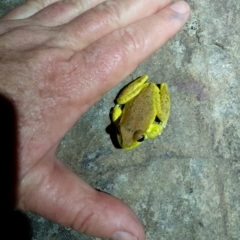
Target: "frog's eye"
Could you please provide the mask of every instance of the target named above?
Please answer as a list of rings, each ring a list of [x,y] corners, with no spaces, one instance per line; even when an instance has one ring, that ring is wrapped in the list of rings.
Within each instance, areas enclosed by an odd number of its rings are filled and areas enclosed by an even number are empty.
[[[145,138],[144,133],[143,135],[142,131],[136,131],[133,136],[133,139],[138,142],[143,142]]]
[[[143,135],[139,136],[139,138],[137,140],[137,142],[143,142],[145,138],[144,135]]]

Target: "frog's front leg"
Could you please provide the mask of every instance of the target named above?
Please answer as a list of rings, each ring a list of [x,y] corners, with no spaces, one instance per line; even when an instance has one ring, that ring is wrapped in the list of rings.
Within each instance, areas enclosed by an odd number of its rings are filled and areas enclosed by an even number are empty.
[[[122,110],[121,105],[117,104],[116,104],[112,111],[111,118],[113,123],[116,123],[118,121],[122,114]]]
[[[160,86],[159,91],[159,96],[156,98],[155,99],[157,112],[157,116],[161,122],[159,123],[164,127],[165,127],[167,123],[170,113],[170,98],[167,84],[166,83],[162,83]]]
[[[151,124],[147,130],[146,134],[146,138],[154,138],[161,134],[162,130],[163,130],[163,126],[160,124],[154,123],[152,124]]]

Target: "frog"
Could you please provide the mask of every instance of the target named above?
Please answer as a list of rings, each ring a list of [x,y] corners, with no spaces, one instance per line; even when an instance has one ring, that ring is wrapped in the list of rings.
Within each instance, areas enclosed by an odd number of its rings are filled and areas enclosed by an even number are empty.
[[[168,121],[170,113],[170,97],[167,83],[164,82],[159,85],[152,82],[147,82],[149,76],[145,74],[134,80],[121,91],[116,99],[116,104],[113,108],[111,114],[111,119],[116,128],[117,139],[119,144],[122,149],[129,150],[136,148],[146,139],[151,139],[160,135],[165,127]]]

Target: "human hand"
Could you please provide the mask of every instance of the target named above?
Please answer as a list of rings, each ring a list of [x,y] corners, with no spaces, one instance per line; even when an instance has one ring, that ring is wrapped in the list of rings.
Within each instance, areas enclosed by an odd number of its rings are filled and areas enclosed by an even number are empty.
[[[56,149],[61,139],[83,113],[105,93],[112,88],[127,76],[143,61],[180,30],[189,17],[189,6],[182,1],[169,6],[170,0],[117,0],[113,1],[93,0],[68,1],[46,0],[32,0],[15,9],[3,17],[0,22],[0,93],[10,101],[15,108],[17,119],[18,141],[18,177],[17,208],[34,212],[46,218],[92,236],[116,239],[145,239],[143,227],[134,213],[126,204],[114,197],[97,191],[90,186],[63,165],[55,156]]]

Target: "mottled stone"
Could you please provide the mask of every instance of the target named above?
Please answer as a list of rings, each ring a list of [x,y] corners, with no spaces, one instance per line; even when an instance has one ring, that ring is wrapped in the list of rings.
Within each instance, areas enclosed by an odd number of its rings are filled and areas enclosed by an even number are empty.
[[[108,93],[82,117],[63,139],[58,150],[58,157],[71,169],[97,189],[107,192],[122,199],[130,205],[142,220],[149,240],[169,240],[173,239],[186,240],[214,239],[225,240],[235,240],[240,239],[240,90],[240,71],[239,67],[240,57],[239,39],[240,27],[240,6],[238,0],[227,1],[221,0],[187,0],[192,9],[191,18],[182,31],[162,48],[143,63],[122,83]],[[109,124],[109,111],[117,94],[126,83],[145,73],[149,75],[150,80],[157,83],[164,81],[168,83],[172,102],[171,114],[168,125],[160,137],[145,142],[139,147],[130,151],[126,151],[116,148],[111,140]],[[33,230],[33,239],[95,239],[49,222],[42,218],[29,213],[27,216],[31,219]]]
[[[0,3],[0,17],[6,13],[10,10],[20,5],[25,1],[23,0],[1,0]]]

